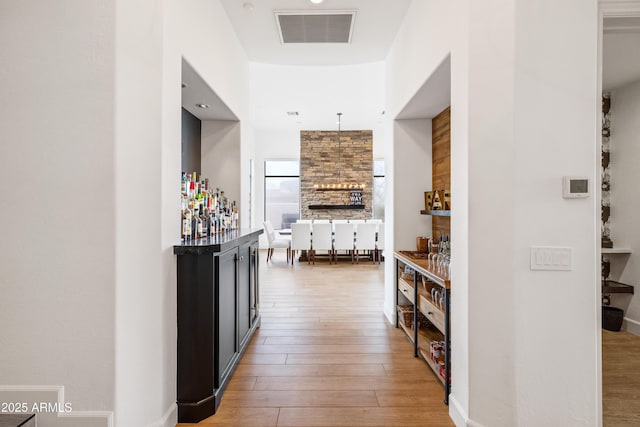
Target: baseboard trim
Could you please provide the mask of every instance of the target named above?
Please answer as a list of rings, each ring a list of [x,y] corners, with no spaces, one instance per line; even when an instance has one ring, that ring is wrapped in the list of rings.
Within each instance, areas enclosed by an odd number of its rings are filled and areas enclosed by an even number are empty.
[[[626,322],[625,329],[628,332],[633,334],[637,336],[640,336],[640,322],[637,321],[633,319],[627,318],[629,317],[624,317],[624,321]]]
[[[483,425],[468,418],[465,412],[462,407],[453,394],[449,394],[449,415],[454,422],[457,427],[484,427]]]
[[[467,427],[467,419],[466,415],[461,406],[453,394],[449,394],[449,415],[452,420],[457,427]]]
[[[385,307],[383,311],[384,314],[387,319],[391,324],[395,325],[395,320],[396,322],[395,316],[395,312],[392,307]]]
[[[484,427],[483,425],[479,423],[469,419],[468,421],[467,419],[467,427]]]
[[[62,413],[58,413],[58,418],[87,418],[104,419],[108,427],[113,427],[113,412],[105,411],[72,411],[74,412]]]
[[[148,425],[147,427],[174,427],[177,423],[177,405],[174,403],[172,403],[160,419]]]
[[[0,392],[4,392],[9,393],[13,392],[18,393],[29,393],[50,392],[55,393],[58,407],[63,408],[65,407],[65,387],[61,385],[0,385]],[[113,427],[113,411],[82,411],[74,410],[71,412],[59,412],[55,413],[58,418],[79,418],[102,419],[107,427]]]

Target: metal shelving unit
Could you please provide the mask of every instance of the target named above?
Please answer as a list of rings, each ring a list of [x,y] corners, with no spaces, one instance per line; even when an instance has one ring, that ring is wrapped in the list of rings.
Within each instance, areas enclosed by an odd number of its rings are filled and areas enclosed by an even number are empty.
[[[421,257],[416,257],[414,253],[406,251],[394,252],[396,275],[395,279],[397,299],[403,298],[413,305],[413,327],[409,328],[399,321],[398,309],[396,309],[396,327],[401,327],[413,344],[415,357],[421,357],[431,369],[444,387],[444,403],[448,405],[448,399],[450,392],[451,364],[450,341],[450,281],[446,278],[428,266],[427,260]],[[444,363],[444,379],[440,374],[440,367],[430,358],[428,345],[430,341],[444,341],[445,352]],[[430,294],[421,288],[422,280],[420,276],[424,276],[432,286],[438,286],[444,295],[444,308],[440,309],[437,302],[433,301]],[[400,277],[400,272],[402,266],[409,266],[415,271],[412,283]],[[426,317],[433,327],[426,330],[419,328],[419,313]],[[442,340],[435,339],[437,334],[442,334]],[[427,345],[426,349],[420,345],[425,342]]]

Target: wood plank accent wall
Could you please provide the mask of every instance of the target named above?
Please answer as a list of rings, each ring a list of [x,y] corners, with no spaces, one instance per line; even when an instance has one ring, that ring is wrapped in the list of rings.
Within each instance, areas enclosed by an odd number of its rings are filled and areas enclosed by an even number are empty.
[[[432,119],[432,189],[436,190],[451,189],[450,137],[450,107],[448,107]],[[439,240],[440,236],[450,236],[450,217],[436,216],[432,216],[432,235],[435,240]],[[455,194],[451,194],[452,203],[455,203]]]

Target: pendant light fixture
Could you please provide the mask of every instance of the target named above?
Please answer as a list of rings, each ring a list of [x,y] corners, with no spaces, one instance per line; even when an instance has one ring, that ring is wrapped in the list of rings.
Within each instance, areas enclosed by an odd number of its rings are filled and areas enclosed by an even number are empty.
[[[317,184],[314,185],[314,188],[319,191],[344,190],[360,190],[364,189],[365,185],[364,183],[346,183],[342,181],[341,174],[341,119],[342,113],[337,113],[338,119],[337,123],[338,125],[338,131],[337,135],[338,143],[338,176],[337,183]]]

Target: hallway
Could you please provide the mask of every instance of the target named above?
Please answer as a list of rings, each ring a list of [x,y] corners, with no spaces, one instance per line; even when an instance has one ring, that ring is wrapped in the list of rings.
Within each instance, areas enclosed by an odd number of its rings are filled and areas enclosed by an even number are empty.
[[[401,331],[388,323],[382,314],[384,267],[366,262],[354,265],[343,259],[336,266],[320,260],[314,265],[295,262],[294,266],[286,265],[284,251],[277,251],[271,263],[265,263],[266,252],[262,251],[260,261],[262,327],[258,330],[231,381],[217,414],[197,424],[204,426],[278,427],[381,426],[453,426],[443,401],[443,388],[423,361],[413,357],[410,343]]]

